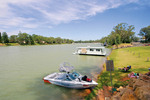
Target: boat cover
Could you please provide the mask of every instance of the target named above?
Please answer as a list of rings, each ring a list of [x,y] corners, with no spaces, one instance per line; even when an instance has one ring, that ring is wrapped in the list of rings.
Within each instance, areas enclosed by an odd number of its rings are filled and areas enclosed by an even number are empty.
[[[60,65],[59,71],[62,72],[69,72],[73,70],[75,68],[69,64],[70,63],[65,62],[61,64]]]

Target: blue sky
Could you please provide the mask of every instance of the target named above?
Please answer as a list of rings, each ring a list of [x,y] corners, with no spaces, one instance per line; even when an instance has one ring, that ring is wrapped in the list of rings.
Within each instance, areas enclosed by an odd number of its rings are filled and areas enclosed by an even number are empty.
[[[113,29],[113,27],[120,23],[126,23],[130,25],[134,25],[136,34],[138,34],[141,28],[146,27],[150,24],[150,0],[0,0],[0,5],[1,3],[0,10],[0,32],[7,32],[9,36],[14,34],[18,34],[20,32],[19,31],[28,33],[29,34],[35,34],[50,37],[56,37],[67,38],[75,40],[94,40],[99,39],[110,34]]]

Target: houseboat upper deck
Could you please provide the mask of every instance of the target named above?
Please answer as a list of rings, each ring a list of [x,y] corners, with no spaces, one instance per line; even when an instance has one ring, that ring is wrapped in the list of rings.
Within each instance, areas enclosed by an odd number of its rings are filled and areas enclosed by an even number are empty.
[[[105,56],[106,54],[106,52],[105,47],[92,47],[89,46],[85,47],[77,47],[77,49],[75,53],[73,54],[86,55],[94,55]]]

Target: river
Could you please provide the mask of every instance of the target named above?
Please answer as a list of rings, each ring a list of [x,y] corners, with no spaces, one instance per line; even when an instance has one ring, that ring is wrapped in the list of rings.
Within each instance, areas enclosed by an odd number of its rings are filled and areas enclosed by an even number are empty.
[[[65,44],[63,45],[53,45],[31,46],[14,46],[0,47],[0,100],[73,100],[78,98],[78,94],[84,91],[85,90],[70,89],[50,84],[47,84],[43,82],[42,78],[47,75],[54,72],[58,72],[59,65],[64,62],[68,62],[75,67],[75,70],[80,72],[81,74],[90,76],[92,79],[93,75],[90,73],[94,73],[97,74],[101,71],[101,67],[105,60],[105,57],[101,56],[90,56],[74,55],[72,54],[78,46],[100,46],[100,44]],[[106,52],[110,52],[109,48]]]

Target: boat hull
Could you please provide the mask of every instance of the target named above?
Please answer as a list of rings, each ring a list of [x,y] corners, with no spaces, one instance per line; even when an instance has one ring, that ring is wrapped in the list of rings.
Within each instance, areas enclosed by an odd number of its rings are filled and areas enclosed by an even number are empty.
[[[77,47],[77,49],[75,53],[72,54],[84,55],[88,55],[101,56],[106,56],[106,51],[105,47],[93,47],[87,46],[89,47]]]
[[[48,83],[53,84],[64,87],[78,89],[84,89],[94,87],[99,84],[97,83],[96,82],[92,80],[92,82],[80,81],[82,82],[73,81],[69,81],[58,79],[54,79],[49,76],[55,76],[55,74],[51,74],[53,75],[49,75],[43,78],[44,82]]]
[[[78,52],[72,54],[81,55],[85,55],[98,56],[106,56],[106,53],[102,54],[97,54],[85,53],[76,53]]]

